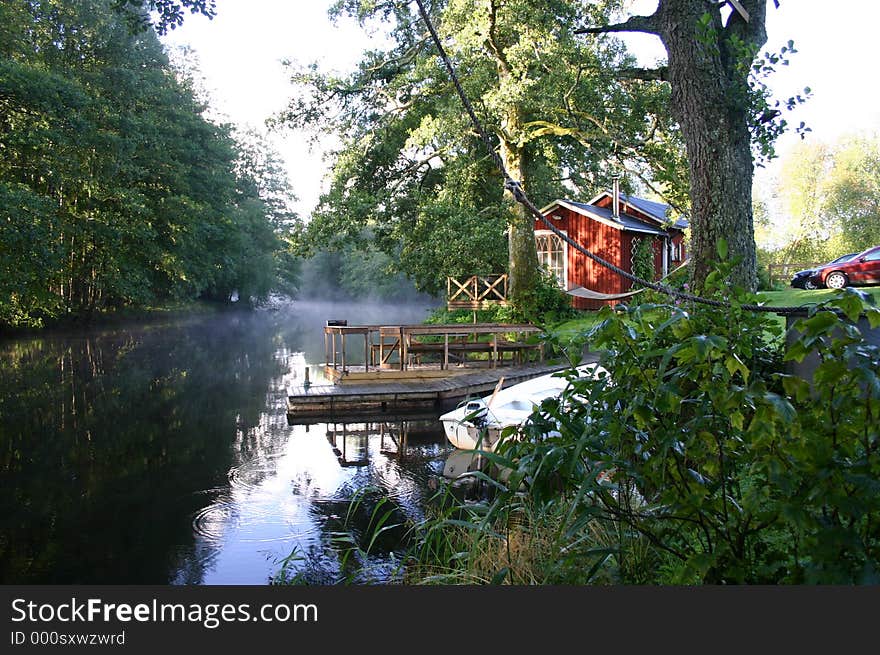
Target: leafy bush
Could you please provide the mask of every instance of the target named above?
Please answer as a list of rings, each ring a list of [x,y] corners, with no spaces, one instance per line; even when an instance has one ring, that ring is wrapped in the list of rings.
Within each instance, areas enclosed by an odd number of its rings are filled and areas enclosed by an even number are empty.
[[[543,273],[534,288],[517,299],[515,305],[505,308],[506,319],[512,322],[526,321],[539,325],[555,324],[578,315],[571,305],[571,298],[560,288],[554,275]]]
[[[880,325],[880,310],[865,305],[861,293],[847,289],[797,322],[799,336],[784,350],[776,321],[740,308],[754,297],[725,287],[725,266],[708,277],[706,289],[731,303],[731,308],[660,303],[600,310],[602,320],[586,337],[592,349],[603,351],[601,363],[612,375],[584,378],[569,370],[572,385],[559,399],[545,402],[520,431],[519,438],[506,440],[497,452],[485,454],[499,474],[484,480],[497,491],[485,505],[447,511],[418,527],[422,546],[412,561],[437,570],[479,573],[471,578],[485,581],[660,584],[739,583],[878,583],[880,549],[880,350],[864,341],[856,323],[863,312],[874,328]],[[783,360],[799,361],[809,356],[819,362],[810,381],[785,371]],[[541,526],[545,538],[526,542],[532,551],[528,559],[507,546],[524,543],[529,526]],[[484,552],[496,552],[495,571],[486,571]]]
[[[757,291],[769,291],[781,285],[774,285],[770,277],[769,268],[764,266],[758,266],[757,271]]]
[[[474,313],[470,310],[449,310],[444,306],[439,306],[432,311],[425,320],[426,323],[433,324],[451,324],[458,323],[465,324],[474,322]],[[494,307],[487,310],[481,310],[476,312],[476,322],[486,323],[493,322],[503,322],[502,307]]]

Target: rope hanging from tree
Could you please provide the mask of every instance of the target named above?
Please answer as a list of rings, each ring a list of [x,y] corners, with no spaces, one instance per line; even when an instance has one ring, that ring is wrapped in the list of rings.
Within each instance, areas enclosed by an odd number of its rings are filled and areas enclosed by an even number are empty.
[[[640,278],[593,253],[555,226],[529,199],[519,183],[510,176],[499,154],[477,116],[460,82],[453,66],[429,17],[422,0],[415,0],[420,14],[423,19],[459,97],[478,135],[504,179],[504,188],[512,194],[515,200],[524,206],[552,232],[566,243],[594,261],[630,281],[634,283],[672,297],[721,308],[731,308],[730,303],[718,300],[702,297]],[[803,307],[790,306],[782,307],[771,307],[753,304],[742,304],[741,308],[749,311],[782,314],[797,313],[803,311]],[[599,292],[584,290],[595,294]]]

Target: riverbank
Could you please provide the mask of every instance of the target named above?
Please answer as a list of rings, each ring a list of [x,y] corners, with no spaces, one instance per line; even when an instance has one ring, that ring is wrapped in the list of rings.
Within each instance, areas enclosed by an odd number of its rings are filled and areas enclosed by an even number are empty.
[[[94,330],[98,331],[123,327],[134,324],[147,325],[161,324],[193,318],[200,318],[233,312],[250,311],[249,307],[240,303],[232,304],[196,299],[197,300],[180,301],[140,307],[126,307],[102,311],[88,315],[71,314],[46,322],[41,326],[13,327],[0,325],[0,339],[9,338],[18,338],[49,333],[66,332],[81,330]]]

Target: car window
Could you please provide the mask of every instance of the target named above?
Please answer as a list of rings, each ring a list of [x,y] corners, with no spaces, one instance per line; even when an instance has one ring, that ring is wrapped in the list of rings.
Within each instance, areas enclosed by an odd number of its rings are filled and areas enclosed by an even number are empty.
[[[876,249],[866,254],[865,258],[864,256],[865,261],[875,261],[880,260],[880,249]]]

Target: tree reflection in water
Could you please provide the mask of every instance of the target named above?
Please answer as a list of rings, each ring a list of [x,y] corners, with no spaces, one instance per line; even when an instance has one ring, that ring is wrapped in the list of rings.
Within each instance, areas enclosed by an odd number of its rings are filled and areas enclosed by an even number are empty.
[[[323,358],[321,326],[328,317],[338,318],[338,307],[293,303],[272,311],[237,313],[84,333],[50,333],[0,342],[0,470],[4,492],[0,498],[0,579],[3,583],[164,584],[266,584],[292,548],[319,554],[331,573],[339,560],[331,542],[354,490],[372,486],[386,493],[404,518],[418,517],[428,478],[440,470],[448,449],[440,433],[411,442],[401,451],[388,434],[374,433],[359,444],[363,460],[359,466],[343,466],[326,434],[339,426],[287,424],[285,396],[307,365]],[[401,321],[421,321],[427,310],[423,306],[395,319]],[[349,306],[349,323],[371,321]],[[390,530],[382,550],[396,547]],[[393,316],[387,308],[380,314],[386,322]]]

